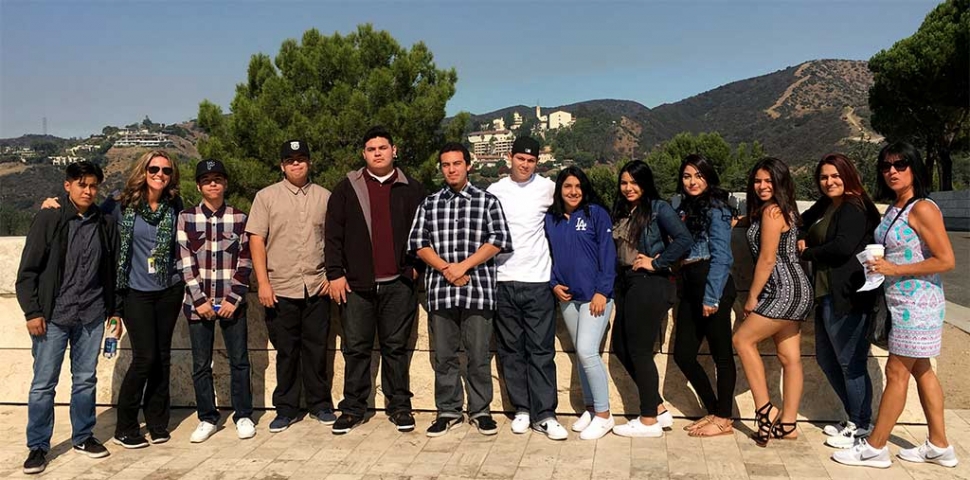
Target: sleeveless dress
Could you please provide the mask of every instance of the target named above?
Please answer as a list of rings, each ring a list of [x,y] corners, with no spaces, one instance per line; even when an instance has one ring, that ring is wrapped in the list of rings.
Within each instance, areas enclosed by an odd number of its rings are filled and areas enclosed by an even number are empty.
[[[781,235],[776,256],[776,264],[758,299],[758,305],[753,312],[767,318],[797,321],[803,321],[808,317],[814,301],[812,283],[799,263],[797,251],[797,228],[792,228]],[[760,251],[761,229],[761,222],[756,220],[752,222],[746,233],[749,249],[756,263]]]
[[[914,358],[928,358],[940,355],[945,308],[945,299],[940,274],[921,276],[886,276],[883,286],[887,305],[892,317],[892,326],[889,336],[889,352],[896,355]],[[898,265],[920,262],[932,256],[926,245],[909,224],[908,218],[912,208],[918,202],[914,202],[905,209],[890,229],[889,225],[901,209],[890,205],[875,232],[875,241],[884,243],[886,260]]]

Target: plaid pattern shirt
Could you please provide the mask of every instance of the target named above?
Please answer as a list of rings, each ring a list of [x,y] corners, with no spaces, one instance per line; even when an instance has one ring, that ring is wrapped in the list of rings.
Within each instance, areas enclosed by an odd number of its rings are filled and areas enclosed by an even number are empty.
[[[226,204],[213,213],[204,203],[182,211],[178,219],[176,236],[180,251],[179,268],[186,284],[183,305],[184,315],[190,320],[201,320],[195,309],[211,299],[213,304],[227,302],[233,305],[239,305],[247,292],[252,265],[248,239],[245,229],[247,218],[246,214]]]
[[[488,243],[500,248],[502,252],[511,252],[513,247],[507,223],[499,201],[495,196],[468,183],[459,193],[447,186],[426,198],[420,206],[413,221],[409,239],[409,250],[415,251],[430,246],[445,262],[454,263],[462,261],[472,255],[484,244]],[[470,281],[464,287],[456,287],[446,280],[443,274],[433,269],[428,269],[425,278],[429,311],[458,307],[472,309],[495,309],[496,265],[493,258],[467,271]]]

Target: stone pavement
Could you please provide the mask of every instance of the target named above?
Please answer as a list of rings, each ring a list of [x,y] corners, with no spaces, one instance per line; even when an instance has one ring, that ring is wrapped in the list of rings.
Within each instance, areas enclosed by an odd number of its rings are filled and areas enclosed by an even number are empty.
[[[109,443],[111,457],[95,460],[71,452],[68,407],[57,407],[53,459],[41,478],[64,479],[408,479],[581,479],[672,478],[695,479],[779,479],[783,478],[848,479],[970,479],[970,410],[947,410],[946,420],[949,438],[963,463],[952,470],[929,464],[911,464],[894,459],[894,465],[886,470],[842,466],[828,460],[832,450],[824,446],[820,424],[800,423],[798,440],[775,440],[762,450],[746,437],[751,423],[736,426],[735,435],[704,439],[689,438],[681,428],[689,422],[678,418],[673,430],[660,439],[630,439],[609,435],[595,442],[579,440],[574,434],[565,442],[553,442],[536,433],[511,434],[505,416],[496,416],[501,433],[486,438],[467,425],[431,440],[423,432],[432,419],[432,413],[417,414],[418,430],[400,434],[381,412],[347,435],[333,436],[329,428],[307,418],[280,434],[270,434],[266,428],[274,412],[257,412],[258,434],[251,440],[239,441],[230,423],[203,444],[189,444],[188,439],[197,422],[191,409],[174,410],[172,441],[139,450],[126,450]],[[25,406],[0,406],[0,477],[25,477],[21,470],[27,452],[24,446]],[[925,426],[897,426],[891,444],[892,452],[924,441]],[[114,410],[100,408],[96,436],[107,441],[114,427]],[[576,419],[560,418],[567,427]]]

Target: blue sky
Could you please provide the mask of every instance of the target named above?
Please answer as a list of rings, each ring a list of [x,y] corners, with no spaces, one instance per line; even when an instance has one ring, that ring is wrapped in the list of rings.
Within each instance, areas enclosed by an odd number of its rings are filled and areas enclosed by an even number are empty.
[[[914,33],[938,1],[667,1],[427,1],[204,1],[200,2],[40,1],[0,0],[0,138],[42,132],[42,117],[47,118],[49,134],[85,137],[107,125],[125,125],[149,116],[156,122],[173,123],[196,117],[199,102],[206,98],[227,108],[254,52],[276,54],[284,38],[299,38],[306,29],[316,28],[325,34],[348,33],[364,22],[389,32],[405,47],[422,40],[430,47],[439,68],[455,67],[459,77],[457,92],[447,106],[449,116],[461,110],[481,113],[517,104],[553,106],[593,99],[612,98],[635,100],[649,107],[680,100],[736,80],[762,75],[816,58],[865,59]]]

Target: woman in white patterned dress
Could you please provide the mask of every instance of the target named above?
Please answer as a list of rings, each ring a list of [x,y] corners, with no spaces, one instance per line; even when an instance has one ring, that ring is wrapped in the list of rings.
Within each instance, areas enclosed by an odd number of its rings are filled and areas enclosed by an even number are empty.
[[[886,384],[875,426],[869,438],[849,450],[833,454],[833,460],[844,464],[885,468],[891,465],[887,443],[892,430],[905,405],[910,376],[915,378],[923,410],[928,423],[929,434],[925,444],[914,448],[901,449],[898,455],[903,460],[920,463],[929,462],[953,468],[958,462],[953,449],[947,441],[944,424],[943,390],[929,360],[940,353],[942,337],[945,301],[940,274],[954,268],[955,260],[939,208],[928,196],[928,175],[919,153],[912,145],[900,142],[888,145],[879,153],[877,187],[877,198],[892,201],[875,233],[875,240],[885,245],[885,257],[869,263],[869,270],[886,276],[884,286],[887,305],[892,316],[892,327],[889,338],[889,356],[886,367]]]

